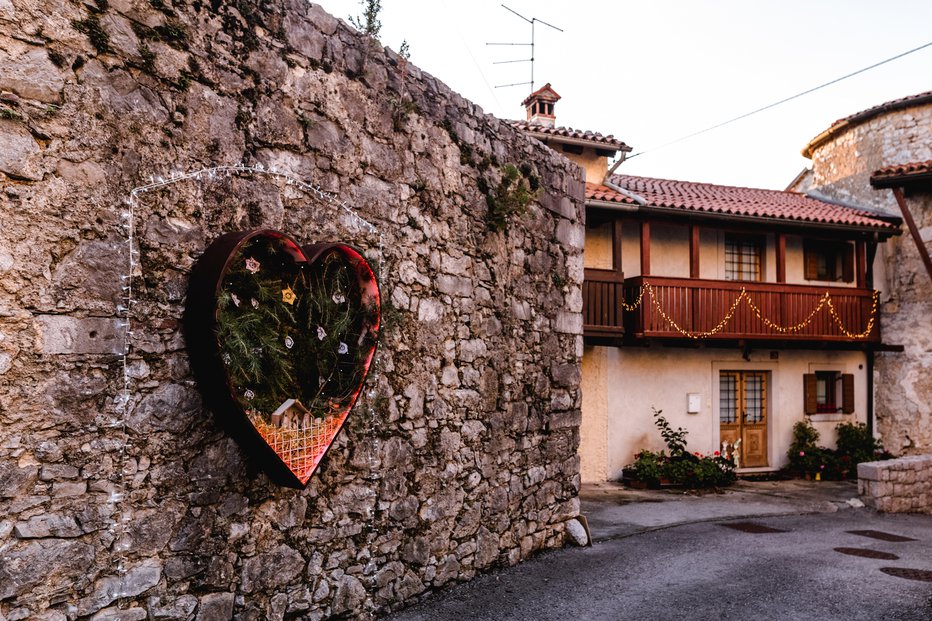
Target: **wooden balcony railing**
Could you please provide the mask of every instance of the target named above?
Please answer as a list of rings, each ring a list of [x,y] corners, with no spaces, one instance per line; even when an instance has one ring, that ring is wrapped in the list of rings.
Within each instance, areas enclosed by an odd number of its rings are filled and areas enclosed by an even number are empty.
[[[583,298],[584,335],[602,337],[621,337],[624,333],[624,325],[623,308],[625,284],[623,274],[612,270],[584,269]]]
[[[628,339],[649,338],[732,339],[860,342],[880,343],[880,332],[873,290],[852,288],[672,278],[650,276],[630,278],[624,282],[624,301],[630,305],[641,299],[635,310],[621,312],[622,302],[617,302],[607,309],[605,299],[610,282],[603,278],[584,285],[585,336],[605,336],[604,329],[616,329],[618,316],[624,316],[623,326]]]

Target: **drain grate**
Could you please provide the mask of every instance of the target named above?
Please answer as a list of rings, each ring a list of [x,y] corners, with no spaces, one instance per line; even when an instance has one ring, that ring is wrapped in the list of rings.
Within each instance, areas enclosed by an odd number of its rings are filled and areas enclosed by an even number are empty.
[[[721,524],[721,526],[742,532],[756,534],[783,533],[787,532],[787,531],[770,527],[765,525],[753,522],[737,522],[733,523]]]
[[[899,556],[891,553],[875,550],[843,547],[833,548],[837,552],[848,555],[861,557],[865,558],[885,560],[898,560]]]
[[[889,542],[899,542],[916,541],[916,539],[875,530],[853,530],[845,532],[852,534],[872,538]]]
[[[905,579],[919,581],[932,582],[932,571],[907,568],[885,567],[880,569],[880,571],[889,575]]]

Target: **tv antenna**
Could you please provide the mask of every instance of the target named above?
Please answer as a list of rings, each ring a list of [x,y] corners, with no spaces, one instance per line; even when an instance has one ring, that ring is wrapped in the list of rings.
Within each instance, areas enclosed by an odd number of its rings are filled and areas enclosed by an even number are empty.
[[[495,86],[495,88],[499,88],[526,85],[530,85],[532,93],[534,89],[534,67],[535,27],[537,22],[563,33],[562,29],[542,20],[538,19],[534,17],[528,18],[520,14],[502,3],[503,8],[525,21],[531,25],[531,38],[530,43],[517,42],[489,43],[485,45],[494,46],[530,46],[530,58],[524,59],[518,59],[493,62],[493,64],[505,64],[530,62],[530,81]]]

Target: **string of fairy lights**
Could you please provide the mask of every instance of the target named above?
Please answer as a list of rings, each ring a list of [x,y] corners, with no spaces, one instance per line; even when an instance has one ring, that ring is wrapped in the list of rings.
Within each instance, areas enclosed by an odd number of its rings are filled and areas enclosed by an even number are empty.
[[[664,321],[668,323],[675,331],[688,338],[696,340],[711,337],[723,331],[733,318],[742,302],[746,303],[749,308],[761,323],[780,334],[793,334],[803,330],[815,321],[816,316],[826,307],[830,316],[842,334],[850,339],[865,339],[873,332],[879,307],[879,292],[873,291],[871,311],[865,329],[860,332],[853,332],[844,323],[833,302],[831,294],[827,291],[823,293],[815,307],[804,320],[792,325],[784,326],[765,316],[746,289],[742,288],[728,310],[721,319],[712,329],[705,331],[691,331],[684,328],[664,309],[650,282],[644,282],[639,289],[636,300],[630,304],[622,300],[621,305],[625,311],[632,312],[641,306],[645,296],[649,297],[653,307]]]
[[[232,177],[265,177],[278,180],[329,206],[336,208],[348,217],[355,230],[345,224],[352,233],[364,232],[378,237],[378,260],[375,267],[377,279],[381,282],[384,251],[384,237],[376,226],[362,217],[347,203],[318,185],[306,182],[290,173],[260,164],[248,165],[241,164],[208,167],[186,172],[173,172],[166,176],[152,176],[147,184],[133,188],[120,206],[119,224],[126,246],[125,272],[120,275],[120,300],[115,309],[122,335],[120,362],[122,369],[121,387],[114,400],[116,415],[107,425],[113,428],[121,428],[123,437],[127,437],[126,425],[132,401],[133,373],[131,353],[134,334],[134,308],[138,302],[133,285],[134,278],[142,275],[136,231],[136,218],[141,206],[140,201],[145,194],[183,182],[203,182]],[[122,538],[124,526],[131,517],[124,513],[107,528],[113,540],[117,572],[121,574],[125,573],[125,553],[128,548]],[[120,445],[120,466],[116,467],[109,501],[117,511],[125,495],[124,465],[126,460],[127,441]],[[376,355],[371,368],[366,403],[370,432],[376,418],[373,411],[377,381],[381,373],[381,357]]]

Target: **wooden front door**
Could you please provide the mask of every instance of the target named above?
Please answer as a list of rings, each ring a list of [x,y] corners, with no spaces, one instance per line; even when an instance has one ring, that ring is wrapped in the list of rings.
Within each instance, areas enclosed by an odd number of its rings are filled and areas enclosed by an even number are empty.
[[[720,440],[733,445],[741,439],[737,455],[739,468],[764,467],[768,465],[767,448],[767,430],[768,408],[767,373],[760,371],[721,371],[720,376]]]

